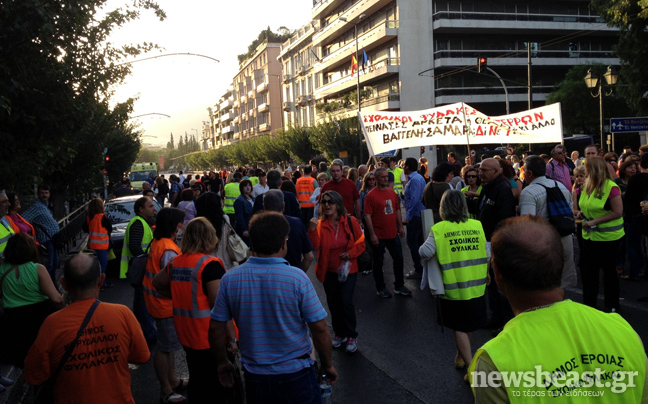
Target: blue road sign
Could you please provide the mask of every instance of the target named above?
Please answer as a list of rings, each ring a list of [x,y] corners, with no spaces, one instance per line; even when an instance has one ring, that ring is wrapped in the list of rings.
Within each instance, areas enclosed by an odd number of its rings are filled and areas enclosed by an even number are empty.
[[[398,153],[398,148],[397,150],[393,150],[388,152],[381,153],[376,155],[377,158],[388,157],[393,157],[397,155]]]
[[[610,124],[611,132],[615,133],[619,133],[636,132],[648,131],[648,117],[638,117],[634,118],[614,118],[610,119]]]

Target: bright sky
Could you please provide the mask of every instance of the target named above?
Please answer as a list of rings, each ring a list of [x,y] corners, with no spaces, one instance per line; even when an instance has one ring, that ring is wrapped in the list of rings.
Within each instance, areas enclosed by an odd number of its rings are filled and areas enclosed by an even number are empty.
[[[154,113],[169,114],[170,118],[159,115],[153,115],[136,118],[144,131],[143,144],[166,145],[172,132],[177,145],[178,138],[186,132],[200,138],[202,122],[208,120],[207,108],[215,105],[238,71],[238,54],[246,53],[248,47],[261,31],[269,26],[275,33],[282,25],[291,30],[298,29],[310,21],[313,0],[284,0],[280,2],[264,0],[240,0],[234,1],[214,0],[157,0],[168,16],[162,23],[150,12],[143,12],[141,19],[126,26],[114,34],[110,41],[116,44],[152,42],[164,48],[162,52],[154,51],[139,58],[169,53],[195,53],[218,59],[220,63],[206,58],[191,56],[170,56],[138,62],[132,65],[132,74],[118,90],[114,101],[123,101],[130,97],[138,96],[132,116]],[[107,9],[112,10],[124,4],[124,0],[109,0]]]

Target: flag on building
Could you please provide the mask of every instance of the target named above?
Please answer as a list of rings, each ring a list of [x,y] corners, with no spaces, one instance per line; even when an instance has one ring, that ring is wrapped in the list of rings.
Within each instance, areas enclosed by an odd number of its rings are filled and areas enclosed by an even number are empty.
[[[357,71],[357,62],[356,58],[354,54],[352,54],[352,67],[351,65],[352,73],[352,78],[356,69]]]
[[[365,72],[365,67],[368,63],[368,57],[366,52],[363,48],[362,63],[362,68],[364,74]]]

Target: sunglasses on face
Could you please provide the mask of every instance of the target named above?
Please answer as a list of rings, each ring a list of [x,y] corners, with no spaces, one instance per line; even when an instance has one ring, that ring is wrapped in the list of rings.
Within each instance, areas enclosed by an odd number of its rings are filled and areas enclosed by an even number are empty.
[[[334,205],[334,202],[332,200],[328,199],[322,199],[321,203],[327,205]]]

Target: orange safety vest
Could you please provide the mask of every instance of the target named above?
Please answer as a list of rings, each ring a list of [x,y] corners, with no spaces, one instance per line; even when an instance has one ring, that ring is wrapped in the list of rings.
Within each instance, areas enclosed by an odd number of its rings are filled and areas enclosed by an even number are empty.
[[[8,220],[11,227],[16,234],[21,233],[21,230],[13,220],[8,216],[9,215],[5,216]],[[19,218],[23,220],[23,222],[27,224],[30,228],[30,236],[35,237],[35,230],[33,226],[33,225],[26,220],[20,215],[17,212],[16,214]]]
[[[149,255],[146,266],[146,274],[143,280],[144,299],[149,313],[152,317],[161,319],[168,318],[173,316],[173,304],[171,299],[160,294],[153,285],[153,279],[157,273],[161,271],[160,262],[165,252],[171,250],[175,252],[179,255],[181,253],[180,249],[172,239],[168,238],[163,238],[159,240],[154,239],[151,244]]]
[[[174,322],[178,338],[182,345],[197,350],[210,349],[208,334],[210,321],[211,307],[208,300],[208,296],[204,294],[202,284],[202,272],[207,264],[213,261],[223,262],[219,259],[205,254],[193,253],[179,255],[170,262],[167,269],[170,278],[173,309]]]
[[[95,250],[107,250],[109,247],[109,235],[106,229],[101,225],[103,216],[104,218],[104,213],[95,214],[91,221],[89,217],[86,218],[89,228],[89,232],[88,247]]]
[[[309,208],[314,207],[314,203],[310,203],[310,198],[314,192],[315,188],[313,184],[313,178],[309,176],[305,177],[301,177],[297,180],[296,184],[297,198],[300,204],[300,208]]]

